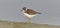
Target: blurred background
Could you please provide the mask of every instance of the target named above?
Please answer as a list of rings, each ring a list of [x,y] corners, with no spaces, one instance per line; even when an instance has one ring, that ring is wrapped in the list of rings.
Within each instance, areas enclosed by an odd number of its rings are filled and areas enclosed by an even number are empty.
[[[32,18],[31,21],[32,23],[43,24],[58,25],[60,25],[60,21],[59,23],[60,19],[60,0],[0,0],[0,20],[10,21],[19,22],[26,22],[27,20],[26,16],[24,15],[23,14],[20,10],[24,7],[30,8],[37,11],[43,13],[40,15],[38,15]]]

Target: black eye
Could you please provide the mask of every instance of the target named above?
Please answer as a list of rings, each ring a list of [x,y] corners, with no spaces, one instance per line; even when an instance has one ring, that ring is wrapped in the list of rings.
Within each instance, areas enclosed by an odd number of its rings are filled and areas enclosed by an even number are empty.
[[[24,7],[23,9],[25,9]]]
[[[22,9],[27,9],[25,8],[24,8]]]

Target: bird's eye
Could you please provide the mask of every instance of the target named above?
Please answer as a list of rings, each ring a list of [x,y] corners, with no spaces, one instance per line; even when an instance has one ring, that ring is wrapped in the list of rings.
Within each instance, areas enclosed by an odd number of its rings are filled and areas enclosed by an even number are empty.
[[[26,9],[26,7],[23,7],[23,9]]]
[[[25,10],[27,8],[22,8]]]

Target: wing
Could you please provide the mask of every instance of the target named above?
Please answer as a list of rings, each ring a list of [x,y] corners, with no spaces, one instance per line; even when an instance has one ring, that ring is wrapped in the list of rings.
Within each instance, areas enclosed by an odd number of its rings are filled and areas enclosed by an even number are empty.
[[[27,13],[31,15],[38,13],[37,12],[31,9],[26,9],[28,10],[24,13]]]

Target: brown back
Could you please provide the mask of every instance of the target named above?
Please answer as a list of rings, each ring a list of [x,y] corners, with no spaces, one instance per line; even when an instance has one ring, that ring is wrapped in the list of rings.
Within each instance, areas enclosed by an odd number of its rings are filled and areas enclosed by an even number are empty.
[[[36,12],[35,11],[31,9],[26,9],[28,10],[24,13],[27,13],[31,15],[38,13]]]

